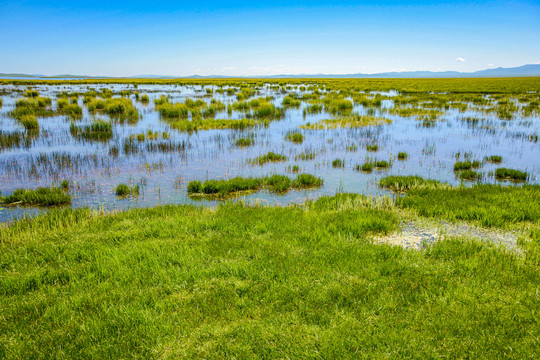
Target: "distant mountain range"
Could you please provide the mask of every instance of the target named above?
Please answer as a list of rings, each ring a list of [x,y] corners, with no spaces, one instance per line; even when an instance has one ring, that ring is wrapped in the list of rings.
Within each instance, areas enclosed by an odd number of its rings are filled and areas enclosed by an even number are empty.
[[[530,64],[517,67],[507,68],[500,67],[472,72],[445,71],[441,72],[425,71],[415,71],[389,72],[370,74],[357,73],[351,74],[288,74],[265,76],[233,76],[213,75],[203,76],[199,75],[185,76],[157,75],[134,75],[127,78],[148,78],[162,79],[185,78],[229,78],[233,77],[246,78],[456,78],[479,77],[515,77],[540,76],[540,64]],[[49,76],[40,74],[14,74],[0,73],[0,79],[105,79],[126,78],[122,77],[93,76],[64,74],[60,75]]]

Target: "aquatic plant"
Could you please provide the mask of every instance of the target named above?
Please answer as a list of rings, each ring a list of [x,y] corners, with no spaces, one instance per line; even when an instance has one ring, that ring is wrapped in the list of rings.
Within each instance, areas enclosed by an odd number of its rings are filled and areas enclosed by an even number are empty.
[[[523,171],[513,169],[503,168],[497,168],[495,172],[495,175],[496,179],[501,180],[527,181],[528,177],[528,173]]]
[[[408,157],[408,153],[406,152],[399,152],[397,156],[398,160],[406,160]]]
[[[344,160],[340,159],[335,159],[334,161],[333,159],[332,166],[334,168],[343,168],[344,166]]]
[[[431,188],[438,187],[442,185],[439,181],[430,179],[425,179],[419,176],[388,176],[380,179],[379,184],[381,187],[389,189],[394,191],[403,192],[411,190],[409,189],[426,188]]]
[[[291,179],[286,176],[276,174],[268,177],[252,178],[246,178],[238,177],[226,180],[207,180],[203,182],[195,180],[188,183],[187,188],[189,196],[198,196],[203,197],[208,196],[212,197],[223,198],[235,194],[247,193],[263,189],[267,189],[273,192],[285,192],[291,189],[304,189],[322,186],[323,182],[321,179],[309,174],[300,174],[295,179]]]
[[[304,138],[303,134],[299,132],[294,132],[294,131],[292,132],[288,132],[285,137],[285,139],[294,143],[299,144],[303,142]]]
[[[482,166],[480,162],[475,160],[476,161],[465,161],[463,162],[459,161],[454,164],[454,171],[456,172],[466,170],[476,169]]]
[[[360,165],[356,165],[355,169],[358,171],[371,172],[374,168],[378,170],[385,169],[391,166],[391,162],[390,161],[380,160],[372,160],[368,159],[364,164]]]
[[[377,144],[367,144],[366,146],[366,150],[370,152],[375,152],[379,150],[379,148]]]
[[[111,123],[103,120],[96,120],[87,126],[77,126],[73,121],[70,126],[70,131],[72,136],[83,139],[87,140],[91,140],[106,141],[113,137],[113,131]]]
[[[39,124],[36,116],[34,115],[29,114],[27,115],[22,115],[17,118],[18,122],[28,131],[34,131],[39,130]]]
[[[50,109],[51,102],[51,98],[39,97],[29,98],[18,99],[16,102],[15,109],[9,114],[16,119],[21,118],[19,117],[30,115],[42,117],[50,116],[54,115],[53,109]]]
[[[71,196],[58,188],[47,188],[41,187],[34,190],[20,189],[15,190],[12,194],[0,199],[3,204],[8,205],[40,206],[49,206],[69,204],[71,201]]]
[[[364,115],[352,114],[352,115],[331,119],[322,120],[316,123],[307,123],[304,125],[300,126],[300,128],[305,129],[312,129],[319,130],[323,129],[344,128],[352,128],[372,126],[376,126],[391,123],[391,120],[386,118]]]
[[[146,94],[142,94],[144,95],[140,96],[140,102],[145,103],[149,103],[150,100],[148,95]]]
[[[252,165],[253,164],[263,165],[269,162],[274,162],[285,161],[288,159],[286,155],[279,154],[272,152],[268,152],[267,154],[261,155],[249,161]]]
[[[290,94],[286,96],[285,96],[282,102],[282,106],[285,107],[299,107],[301,104],[301,100],[297,99],[295,95],[294,94]]]
[[[472,170],[464,170],[459,173],[459,178],[465,180],[477,180],[482,178],[482,173]]]
[[[253,145],[254,143],[254,139],[252,138],[240,138],[235,141],[235,145],[238,147],[248,147]]]
[[[502,157],[502,156],[497,155],[493,155],[488,157],[486,157],[484,161],[496,164],[502,163],[503,158]]]
[[[114,190],[116,195],[121,197],[130,196],[138,196],[140,192],[139,185],[130,186],[124,183],[120,183],[122,184],[117,185]]]

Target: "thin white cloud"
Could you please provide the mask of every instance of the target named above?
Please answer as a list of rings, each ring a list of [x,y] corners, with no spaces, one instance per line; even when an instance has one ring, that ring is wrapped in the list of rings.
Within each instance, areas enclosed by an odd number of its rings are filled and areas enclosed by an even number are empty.
[[[492,67],[496,66],[493,64],[487,64],[487,66]]]
[[[461,62],[465,62],[466,60],[466,59],[462,57],[458,57],[456,60],[456,61]]]

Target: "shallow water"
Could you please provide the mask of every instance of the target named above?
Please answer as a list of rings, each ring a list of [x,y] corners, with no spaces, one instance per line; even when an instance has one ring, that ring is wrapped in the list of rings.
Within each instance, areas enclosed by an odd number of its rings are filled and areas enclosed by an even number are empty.
[[[284,140],[286,133],[306,123],[335,117],[327,113],[303,115],[304,102],[300,108],[287,109],[284,119],[272,121],[269,126],[243,130],[206,130],[190,133],[173,130],[155,110],[153,99],[165,95],[170,96],[172,102],[200,98],[208,102],[212,99],[201,86],[141,85],[136,89],[131,85],[34,85],[41,95],[54,99],[61,91],[84,92],[90,89],[109,88],[116,92],[127,89],[150,95],[150,104],[144,105],[130,96],[142,117],[136,124],[114,123],[112,140],[105,142],[87,142],[74,138],[70,133],[70,118],[63,116],[39,118],[40,134],[29,146],[0,150],[0,192],[5,195],[18,188],[32,188],[57,184],[64,179],[71,181],[72,207],[86,206],[108,210],[153,206],[159,204],[178,204],[189,203],[215,206],[218,201],[192,200],[187,196],[186,185],[190,180],[220,179],[242,176],[259,176],[277,173],[295,177],[286,168],[298,164],[300,171],[324,178],[324,187],[315,190],[293,191],[280,195],[260,191],[244,198],[270,204],[298,203],[340,191],[373,194],[391,194],[377,187],[378,178],[389,175],[419,175],[458,185],[461,181],[452,170],[458,154],[472,154],[471,159],[482,160],[485,156],[502,155],[502,164],[484,164],[480,171],[486,174],[482,183],[498,182],[489,173],[500,167],[524,170],[530,174],[530,183],[538,183],[540,172],[540,143],[529,139],[530,135],[540,134],[540,118],[535,116],[502,120],[493,115],[471,111],[448,110],[433,126],[425,127],[416,118],[391,115],[385,111],[393,105],[391,100],[385,100],[375,114],[391,119],[393,123],[377,126],[358,128],[315,130],[300,130],[305,138],[301,145]],[[141,143],[137,154],[126,154],[122,151],[124,139],[148,130],[170,133],[170,142],[183,145],[183,151],[159,152],[145,147],[153,141]],[[0,128],[3,132],[23,129],[9,114],[26,86],[5,85],[0,88],[4,105],[0,110]],[[388,170],[365,173],[354,170],[356,164],[362,164],[367,157],[382,160],[392,159],[392,166]],[[289,156],[288,161],[257,166],[249,165],[248,160],[270,151]],[[5,207],[0,210],[0,222],[43,211],[39,208]],[[141,184],[141,192],[139,197],[118,198],[112,189],[120,183]],[[89,124],[94,118],[109,119],[106,115],[95,116],[87,111],[79,96],[79,105],[83,107],[83,118],[76,121],[77,125]],[[267,88],[254,97],[273,96],[275,105],[280,105],[285,94]],[[233,144],[237,138],[253,135],[255,146],[239,149]],[[315,160],[295,161],[294,157],[303,152],[316,152]],[[234,111],[230,117],[226,111],[217,114],[216,118],[242,118],[244,114]],[[214,94],[213,98],[229,103],[236,100],[235,96]],[[332,168],[333,159],[344,159],[345,168]],[[366,145],[376,142],[379,146],[379,152],[367,152]],[[410,154],[407,160],[399,161],[396,157],[401,150]],[[476,123],[464,121],[465,117],[476,117],[484,120]],[[355,104],[355,112],[365,114],[367,109]],[[109,154],[111,147],[120,149],[117,157]],[[346,151],[352,145],[357,145],[357,151]]]

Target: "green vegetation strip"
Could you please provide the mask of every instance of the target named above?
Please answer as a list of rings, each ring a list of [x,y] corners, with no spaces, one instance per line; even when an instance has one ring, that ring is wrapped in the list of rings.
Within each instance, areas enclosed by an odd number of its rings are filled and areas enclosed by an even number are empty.
[[[291,189],[303,189],[319,187],[323,185],[323,180],[310,174],[300,174],[294,179],[281,175],[274,175],[266,177],[254,178],[246,178],[238,177],[226,180],[208,180],[203,182],[199,181],[192,181],[188,183],[187,189],[190,196],[211,197],[225,197],[236,194],[256,191],[265,188],[274,192],[285,192]]]
[[[322,199],[309,206],[267,207],[227,203],[214,209],[191,206],[163,206],[104,215],[84,210],[58,210],[31,220],[18,221],[0,231],[0,351],[3,358],[148,358],[395,358],[529,358],[538,351],[538,301],[540,232],[533,232],[523,254],[515,254],[482,242],[452,239],[436,242],[421,252],[370,242],[370,236],[395,230],[398,220],[391,210],[376,210],[358,196],[341,195]],[[523,200],[538,188],[514,188],[500,199],[517,196]],[[486,214],[498,213],[500,208],[487,205]],[[431,196],[421,197],[435,206],[439,200]],[[483,209],[485,201],[467,203]],[[457,193],[444,198],[458,202]],[[486,202],[492,197],[485,191]]]
[[[308,123],[305,125],[299,126],[303,129],[321,129],[344,128],[350,128],[359,127],[374,126],[391,123],[390,119],[383,118],[366,115],[352,115],[333,119],[328,119],[322,120],[316,123]]]

